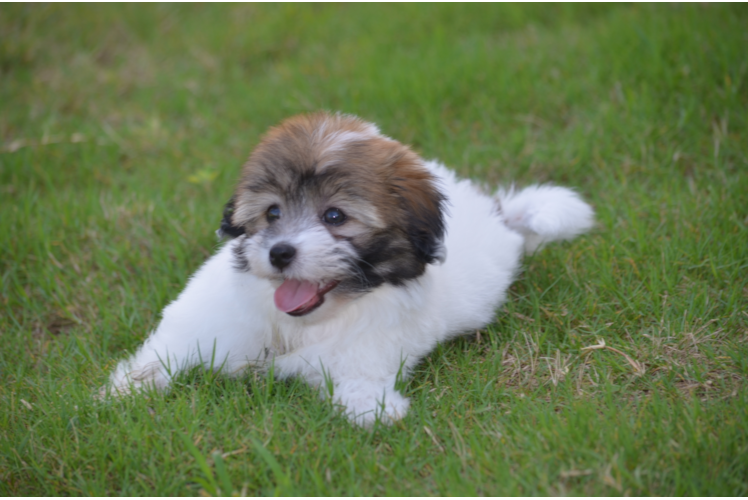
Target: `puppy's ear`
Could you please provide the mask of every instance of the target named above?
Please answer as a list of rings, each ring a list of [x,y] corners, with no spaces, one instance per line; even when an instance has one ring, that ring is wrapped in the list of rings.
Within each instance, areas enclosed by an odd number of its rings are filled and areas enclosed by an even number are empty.
[[[436,262],[443,263],[447,255],[443,242],[445,230],[444,213],[446,200],[443,194],[439,191],[436,180],[430,172],[424,167],[421,158],[409,150],[402,158],[397,161],[396,168],[397,175],[393,180],[393,185],[404,213],[403,227],[406,228],[407,234],[417,259],[424,264],[430,264]]]
[[[235,199],[233,196],[226,204],[223,212],[223,216],[220,227],[216,232],[218,239],[235,238],[246,233],[243,227],[233,225],[232,220],[232,216],[234,211]]]

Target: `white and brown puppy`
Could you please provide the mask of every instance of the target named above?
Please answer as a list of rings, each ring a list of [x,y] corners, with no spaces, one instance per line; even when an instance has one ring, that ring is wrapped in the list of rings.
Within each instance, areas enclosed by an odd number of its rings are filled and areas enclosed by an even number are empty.
[[[381,134],[376,126],[349,115],[319,113],[294,117],[271,129],[248,159],[232,200],[227,205],[219,234],[232,238],[191,278],[185,290],[164,311],[161,323],[134,356],[120,364],[109,380],[114,393],[125,393],[143,386],[167,387],[174,372],[199,364],[234,375],[249,367],[273,367],[277,377],[301,376],[326,396],[331,384],[334,399],[356,423],[369,424],[379,418],[386,422],[405,416],[409,401],[394,389],[397,374],[406,374],[438,343],[491,322],[519,268],[522,251],[532,252],[548,241],[572,238],[593,226],[593,210],[571,190],[552,186],[534,186],[521,191],[500,191],[493,197],[481,193],[471,181],[459,180],[441,164],[425,161],[407,147]]]

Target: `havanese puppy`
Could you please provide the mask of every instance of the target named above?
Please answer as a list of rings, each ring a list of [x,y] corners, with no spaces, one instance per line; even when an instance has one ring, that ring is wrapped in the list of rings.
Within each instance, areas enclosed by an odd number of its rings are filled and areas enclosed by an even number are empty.
[[[394,388],[397,376],[405,376],[439,343],[490,324],[518,272],[522,253],[531,253],[547,242],[573,238],[593,226],[593,210],[570,189],[546,185],[498,191],[493,197],[485,194],[471,181],[461,180],[439,163],[424,160],[406,146],[382,134],[376,126],[351,115],[318,113],[290,118],[268,132],[244,166],[238,186],[225,209],[219,235],[229,239],[190,279],[183,293],[164,309],[160,324],[134,356],[118,365],[105,392],[121,395],[146,386],[164,389],[177,371],[198,365],[234,375],[252,367],[267,369],[271,364],[276,377],[300,376],[338,404],[352,421],[366,426],[378,419],[388,423],[405,416],[410,402]]]

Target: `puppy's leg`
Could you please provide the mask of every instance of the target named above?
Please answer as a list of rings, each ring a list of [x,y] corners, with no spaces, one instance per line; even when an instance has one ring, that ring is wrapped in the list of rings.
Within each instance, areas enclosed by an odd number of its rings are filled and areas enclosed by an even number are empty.
[[[386,424],[390,424],[404,417],[409,409],[409,400],[395,390],[395,375],[384,380],[356,379],[344,379],[334,385],[333,401],[343,406],[347,417],[356,424],[366,427],[371,426],[377,419]]]
[[[198,365],[232,374],[239,373],[250,364],[263,361],[266,355],[265,347],[271,340],[271,330],[263,321],[262,309],[272,306],[265,303],[272,294],[271,286],[248,273],[234,269],[230,242],[208,261],[190,280],[186,288],[175,301],[164,309],[162,321],[154,332],[131,358],[121,362],[110,378],[110,386],[114,394],[127,393],[145,386],[161,389],[167,387],[176,372]]]
[[[409,407],[409,401],[394,388],[399,374],[406,375],[421,356],[405,356],[397,340],[399,336],[392,331],[361,334],[349,331],[350,338],[355,338],[356,342],[347,342],[338,338],[305,347],[275,358],[274,363],[275,374],[282,378],[301,375],[310,385],[318,387],[323,398],[332,397],[333,402],[341,405],[347,417],[352,421],[363,426],[370,426],[378,419],[384,423],[389,424],[405,416]]]

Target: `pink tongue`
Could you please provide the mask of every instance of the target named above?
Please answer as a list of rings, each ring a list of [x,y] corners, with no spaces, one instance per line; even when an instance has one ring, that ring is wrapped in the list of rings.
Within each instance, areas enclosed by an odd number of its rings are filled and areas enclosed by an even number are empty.
[[[296,310],[316,296],[318,292],[318,288],[316,284],[305,280],[301,281],[293,279],[287,279],[276,289],[274,297],[276,307],[283,312],[290,312]]]

